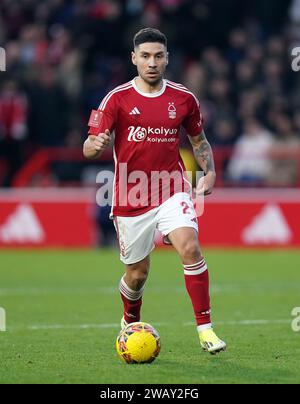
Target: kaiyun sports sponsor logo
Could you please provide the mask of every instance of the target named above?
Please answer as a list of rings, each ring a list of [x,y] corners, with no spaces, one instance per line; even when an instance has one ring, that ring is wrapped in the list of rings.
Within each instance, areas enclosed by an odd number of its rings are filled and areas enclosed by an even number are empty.
[[[172,129],[163,127],[158,128],[154,128],[149,126],[147,128],[139,126],[137,127],[131,126],[127,129],[129,130],[128,141],[141,142],[145,140],[147,138],[148,141],[153,141],[153,139],[148,137],[151,135],[155,136],[156,135],[164,136],[166,137],[170,135],[175,135],[179,132],[178,131],[177,127]],[[165,139],[159,139],[160,141],[165,142]],[[156,141],[158,141],[157,138],[152,138]],[[171,138],[169,139],[174,141],[176,140],[172,138]]]
[[[149,138],[148,136],[147,141],[147,142],[156,143],[172,143],[176,142],[177,139],[172,137],[168,138],[159,138],[155,137]]]

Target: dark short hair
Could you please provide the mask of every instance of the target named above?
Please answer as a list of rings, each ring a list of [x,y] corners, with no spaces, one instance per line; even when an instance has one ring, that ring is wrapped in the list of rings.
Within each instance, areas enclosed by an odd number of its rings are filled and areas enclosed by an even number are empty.
[[[157,42],[162,44],[166,46],[167,48],[167,39],[165,35],[157,29],[151,28],[145,28],[140,30],[140,31],[136,33],[133,40],[134,48],[138,46],[143,43],[150,42],[152,43]]]

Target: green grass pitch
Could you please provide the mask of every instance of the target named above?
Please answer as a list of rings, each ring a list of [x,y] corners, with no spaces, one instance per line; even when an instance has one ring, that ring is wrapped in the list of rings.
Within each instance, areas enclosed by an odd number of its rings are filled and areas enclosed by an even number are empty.
[[[213,317],[216,333],[228,343],[228,352],[213,357],[201,351],[193,321],[193,315],[190,301],[184,287],[183,275],[179,259],[174,251],[157,251],[152,254],[152,266],[144,297],[142,320],[152,323],[161,335],[162,351],[154,363],[146,365],[124,365],[118,358],[114,347],[122,311],[117,286],[123,270],[116,251],[0,251],[0,306],[6,310],[7,322],[7,332],[0,332],[0,383],[95,383],[99,384],[126,383],[134,384],[161,383],[300,383],[300,332],[292,332],[292,308],[300,306],[300,251],[206,250],[205,254],[210,270]]]

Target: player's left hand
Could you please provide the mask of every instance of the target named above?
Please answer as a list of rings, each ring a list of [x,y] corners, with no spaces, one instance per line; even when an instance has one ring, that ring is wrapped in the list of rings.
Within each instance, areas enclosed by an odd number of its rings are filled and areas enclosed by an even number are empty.
[[[210,195],[212,192],[216,179],[216,173],[212,171],[209,171],[205,176],[200,179],[195,190],[197,196],[198,195]]]

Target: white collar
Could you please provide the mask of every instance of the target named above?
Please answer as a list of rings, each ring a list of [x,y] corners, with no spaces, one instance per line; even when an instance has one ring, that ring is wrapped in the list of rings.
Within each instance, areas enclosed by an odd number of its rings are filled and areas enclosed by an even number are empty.
[[[163,94],[166,88],[166,81],[167,80],[163,79],[163,84],[161,89],[157,92],[153,93],[143,92],[140,90],[138,88],[135,81],[137,77],[135,77],[132,81],[133,88],[140,94],[143,96],[150,98],[154,98],[159,96]]]

